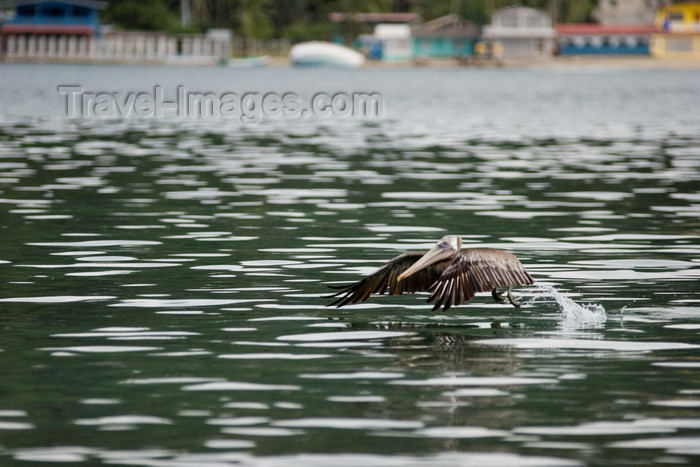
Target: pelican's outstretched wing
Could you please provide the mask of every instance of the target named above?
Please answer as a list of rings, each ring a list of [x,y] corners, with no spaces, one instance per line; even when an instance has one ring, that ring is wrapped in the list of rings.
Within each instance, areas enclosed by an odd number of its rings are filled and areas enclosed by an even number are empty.
[[[487,292],[499,287],[507,287],[520,285],[533,284],[533,279],[514,254],[502,250],[486,249],[465,249],[454,259],[428,291],[431,293],[427,303],[435,302],[433,312],[442,307],[444,311],[471,299],[478,292]]]
[[[406,252],[392,259],[379,269],[360,281],[345,287],[340,291],[325,298],[340,297],[328,305],[340,307],[350,303],[365,301],[374,293],[383,294],[388,290],[390,295],[400,295],[405,292],[409,293],[427,290],[440,276],[440,271],[433,267],[428,267],[398,282],[397,277],[423,256],[425,252]]]

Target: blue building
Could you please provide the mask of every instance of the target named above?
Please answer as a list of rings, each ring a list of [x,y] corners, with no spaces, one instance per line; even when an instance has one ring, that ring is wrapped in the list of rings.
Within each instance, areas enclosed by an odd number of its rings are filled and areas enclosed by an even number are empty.
[[[106,2],[91,0],[6,0],[0,2],[0,36],[19,35],[46,35],[95,36],[100,33],[99,11],[106,6]]]
[[[474,45],[479,35],[479,28],[474,24],[455,15],[447,15],[426,23],[414,26],[412,31],[413,51],[414,57],[454,57],[471,56],[474,52]]]
[[[558,38],[558,54],[563,55],[648,55],[650,51],[650,36],[657,30],[653,24],[613,25],[589,24],[561,24],[556,26]]]

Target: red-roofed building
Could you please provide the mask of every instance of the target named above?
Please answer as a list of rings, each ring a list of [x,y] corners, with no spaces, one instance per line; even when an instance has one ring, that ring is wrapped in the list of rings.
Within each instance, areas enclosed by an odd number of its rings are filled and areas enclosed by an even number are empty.
[[[560,24],[555,27],[558,38],[558,54],[563,55],[579,55],[602,54],[612,55],[627,54],[649,55],[650,36],[657,31],[653,24],[601,24],[587,23],[585,24]]]
[[[6,0],[0,2],[0,31],[3,35],[14,34],[25,34],[34,35],[39,34],[80,35],[93,36],[99,34],[99,10],[106,6],[106,2],[90,0]]]
[[[83,56],[88,55],[91,39],[100,34],[99,11],[106,6],[106,2],[91,0],[0,0],[0,57],[4,58],[14,54],[32,56],[45,53],[50,55],[59,50],[70,56]]]

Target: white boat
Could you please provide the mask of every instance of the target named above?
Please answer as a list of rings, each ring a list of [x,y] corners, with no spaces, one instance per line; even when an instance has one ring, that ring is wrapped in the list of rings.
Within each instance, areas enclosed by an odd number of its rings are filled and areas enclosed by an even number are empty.
[[[314,41],[295,44],[290,51],[290,59],[293,65],[327,65],[351,68],[355,68],[363,65],[365,61],[365,57],[360,53],[347,47],[330,42]]]

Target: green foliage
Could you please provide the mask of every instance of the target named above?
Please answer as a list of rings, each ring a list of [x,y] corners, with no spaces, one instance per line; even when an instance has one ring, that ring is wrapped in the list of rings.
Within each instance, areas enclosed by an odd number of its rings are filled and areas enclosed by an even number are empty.
[[[119,1],[112,1],[105,13],[106,19],[125,29],[131,29],[155,31],[160,30],[169,30],[178,26],[179,23],[175,12],[168,8],[164,0],[123,0]]]
[[[268,9],[271,2],[264,0],[239,0],[238,13],[239,33],[247,38],[268,38],[272,36],[273,27]]]
[[[190,0],[192,26],[183,31],[180,24],[180,14],[181,0],[108,0],[109,6],[105,13],[106,19],[126,29],[163,30],[174,32],[200,32],[212,27],[232,29],[236,35],[248,38],[287,38],[294,42],[317,39],[328,39],[334,34],[345,36],[353,32],[359,32],[363,25],[348,26],[329,23],[328,15],[332,12],[417,12],[425,22],[447,14],[457,14],[478,24],[488,24],[492,10],[516,4],[547,10],[553,14],[555,22],[582,22],[591,21],[591,13],[597,4],[596,0],[282,0]]]
[[[335,24],[325,21],[326,22],[308,23],[295,23],[288,26],[282,31],[282,37],[289,40],[293,43],[312,40],[331,40],[334,32],[338,28]]]

